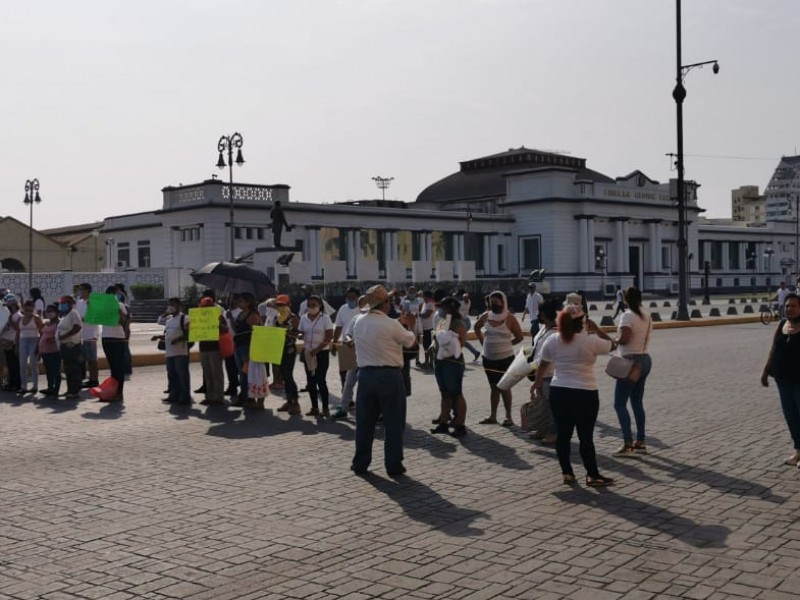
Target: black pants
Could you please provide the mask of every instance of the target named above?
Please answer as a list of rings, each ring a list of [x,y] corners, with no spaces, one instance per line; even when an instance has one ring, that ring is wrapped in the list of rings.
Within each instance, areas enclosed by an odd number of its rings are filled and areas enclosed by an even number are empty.
[[[119,338],[102,338],[102,347],[108,363],[111,376],[118,381],[118,390],[117,395],[122,397],[125,378],[125,373],[127,362],[126,350],[128,347],[126,340]]]
[[[550,405],[556,425],[557,437],[556,448],[562,474],[573,474],[570,458],[572,432],[577,429],[580,453],[588,477],[599,477],[595,448],[593,441],[593,430],[597,419],[599,408],[599,395],[597,390],[584,390],[551,386],[549,398]]]
[[[82,357],[81,344],[68,345],[62,344],[60,349],[60,353],[67,384],[67,393],[72,394],[79,393],[81,389],[82,373],[81,369]]]
[[[287,400],[298,400],[298,388],[293,375],[296,359],[296,351],[287,352],[285,348],[284,350],[280,366],[277,367],[281,374],[283,381],[285,396]]]
[[[318,410],[318,397],[321,401],[323,409],[328,409],[329,405],[329,393],[326,378],[329,365],[329,356],[330,352],[326,349],[317,353],[316,357],[317,365],[313,374],[306,368],[306,374],[308,381],[308,390],[313,408]]]
[[[19,358],[15,348],[5,351],[6,364],[8,372],[8,378],[7,385],[10,390],[15,391],[20,389],[21,385],[19,362]]]
[[[236,391],[239,386],[239,374],[234,354],[224,359],[225,365],[225,369],[228,381],[228,390]]]

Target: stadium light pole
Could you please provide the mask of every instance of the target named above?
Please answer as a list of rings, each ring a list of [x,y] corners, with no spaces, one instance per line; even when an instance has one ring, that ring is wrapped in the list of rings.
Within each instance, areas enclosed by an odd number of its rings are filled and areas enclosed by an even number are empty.
[[[379,176],[371,177],[375,182],[377,186],[382,192],[382,200],[385,201],[385,191],[390,185],[394,178],[389,176],[388,178]]]

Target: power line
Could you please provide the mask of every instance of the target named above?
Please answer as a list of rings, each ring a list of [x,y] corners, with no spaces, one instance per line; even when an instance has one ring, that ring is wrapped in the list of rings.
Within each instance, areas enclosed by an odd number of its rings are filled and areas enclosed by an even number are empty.
[[[720,155],[694,154],[685,154],[685,156],[690,157],[718,159],[744,160],[763,161],[768,161],[779,162],[781,159],[781,157],[752,157],[742,156]]]

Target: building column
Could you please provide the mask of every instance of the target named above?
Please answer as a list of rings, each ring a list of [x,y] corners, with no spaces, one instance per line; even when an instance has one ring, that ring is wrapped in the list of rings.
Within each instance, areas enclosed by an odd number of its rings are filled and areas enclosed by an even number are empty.
[[[428,261],[432,261],[432,234],[429,230],[425,232],[423,232],[423,236],[425,252],[424,256],[425,256],[424,260]]]
[[[721,249],[722,255],[721,257],[722,261],[722,271],[726,272],[730,270],[729,255],[729,242],[722,242],[722,251]]]
[[[746,254],[747,244],[743,242],[739,244],[739,259],[740,271],[744,272],[748,272],[747,265],[747,258]],[[704,265],[700,265],[701,271]]]
[[[308,260],[311,264],[311,272],[313,276],[317,276],[321,275],[321,270],[320,237],[320,228],[308,227],[306,229],[306,247],[308,248],[308,252],[306,256],[304,256],[304,260]]]
[[[586,221],[587,223],[587,245],[586,250],[587,254],[586,258],[587,266],[587,271],[594,273],[596,269],[594,252],[595,244],[595,226],[594,217],[588,217]]]
[[[581,273],[585,273],[589,271],[588,258],[589,254],[588,245],[589,238],[588,233],[588,220],[585,218],[578,218],[579,225],[578,246],[578,271]]]
[[[621,255],[623,268],[622,269],[623,272],[629,273],[631,269],[630,265],[629,240],[629,222],[627,219],[622,222],[622,229],[623,235],[621,244]],[[644,257],[640,255],[640,260],[643,261]]]
[[[482,242],[484,250],[483,257],[484,255],[484,263],[483,268],[484,274],[488,275],[492,273],[492,255],[490,238],[490,234],[482,234]]]
[[[661,271],[661,262],[660,258],[661,252],[661,247],[660,224],[656,221],[651,221],[648,223],[649,235],[649,251],[650,263],[647,270],[651,272],[657,272]]]
[[[398,244],[398,232],[394,230],[390,232],[391,245],[390,243],[391,255],[391,260],[395,261],[398,260],[399,253]]]
[[[356,236],[359,230],[351,229],[346,230],[347,252],[346,256],[347,262],[346,272],[350,276],[355,277],[357,276],[358,254],[358,246],[356,240]]]
[[[620,273],[626,272],[625,269],[623,253],[624,251],[624,238],[623,221],[617,219],[614,223],[615,230],[613,246],[613,259],[611,262],[610,271]]]

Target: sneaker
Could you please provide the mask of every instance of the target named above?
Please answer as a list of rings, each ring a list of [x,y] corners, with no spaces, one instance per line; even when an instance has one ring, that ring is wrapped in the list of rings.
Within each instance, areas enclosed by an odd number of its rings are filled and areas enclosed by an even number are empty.
[[[82,383],[81,386],[83,388],[90,388],[99,386],[99,380],[94,380],[88,379]]]
[[[290,403],[288,402],[284,402],[278,409],[277,407],[277,412],[288,412],[290,407]]]
[[[340,420],[347,419],[348,415],[347,411],[342,409],[341,407],[336,409],[336,410],[331,417],[332,420]]]
[[[617,451],[612,454],[615,456],[630,456],[635,455],[636,452],[633,445],[627,444],[623,444]]]
[[[648,454],[648,451],[644,441],[636,441],[633,445],[634,450],[638,454]]]
[[[300,415],[302,412],[301,408],[299,404],[300,403],[293,403],[289,406],[287,411],[289,415]]]
[[[784,464],[791,466],[796,466],[800,467],[800,452],[796,452],[791,455],[784,460]]]

